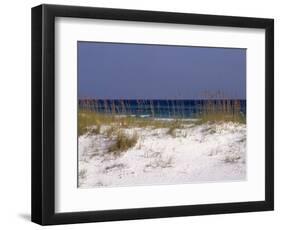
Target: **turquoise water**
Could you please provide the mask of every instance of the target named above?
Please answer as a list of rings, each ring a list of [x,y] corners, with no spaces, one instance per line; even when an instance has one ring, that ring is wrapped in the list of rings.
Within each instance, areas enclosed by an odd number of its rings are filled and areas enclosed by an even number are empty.
[[[211,106],[211,108],[218,111],[223,110],[225,104],[229,105],[226,107],[231,108],[237,112],[237,107],[242,114],[246,115],[246,100],[95,100],[91,99],[89,100],[79,100],[78,105],[79,109],[87,109],[98,112],[102,113],[126,115],[130,115],[146,117],[152,117],[167,118],[171,117],[188,118],[194,118],[199,114],[203,112],[207,104]],[[236,106],[238,102],[239,106]]]

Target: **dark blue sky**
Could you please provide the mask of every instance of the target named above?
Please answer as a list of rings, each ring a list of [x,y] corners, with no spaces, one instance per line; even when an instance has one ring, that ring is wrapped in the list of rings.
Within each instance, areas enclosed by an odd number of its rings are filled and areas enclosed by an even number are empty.
[[[206,91],[211,94],[221,90],[228,98],[233,98],[246,99],[246,49],[213,48],[201,47],[175,46],[152,45],[140,44],[105,43],[95,42],[78,42],[78,96],[80,99],[85,98],[108,99],[199,99],[204,97]]]

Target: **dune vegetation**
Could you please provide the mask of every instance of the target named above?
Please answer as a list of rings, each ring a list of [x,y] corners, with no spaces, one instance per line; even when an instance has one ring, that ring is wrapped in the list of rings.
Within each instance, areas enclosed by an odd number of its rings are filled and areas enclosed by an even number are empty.
[[[182,117],[170,115],[169,119],[158,119],[153,116],[154,112],[154,109],[151,105],[151,117],[146,117],[134,116],[123,109],[119,109],[115,108],[106,113],[97,111],[94,109],[79,109],[78,116],[78,136],[82,135],[88,132],[93,133],[99,133],[101,125],[106,126],[112,127],[107,131],[107,135],[110,135],[115,130],[119,128],[126,128],[135,127],[144,128],[148,127],[156,129],[157,128],[169,128],[168,133],[172,135],[174,129],[179,128],[188,123],[190,123],[191,119],[186,119]],[[232,102],[231,100],[220,100],[216,101],[212,100],[205,100],[199,113],[194,116],[193,118],[196,124],[200,124],[208,122],[230,122],[246,124],[246,116],[241,111],[241,106],[238,100]],[[176,108],[171,108],[170,108],[172,112]],[[121,111],[121,113],[116,113],[116,111]]]

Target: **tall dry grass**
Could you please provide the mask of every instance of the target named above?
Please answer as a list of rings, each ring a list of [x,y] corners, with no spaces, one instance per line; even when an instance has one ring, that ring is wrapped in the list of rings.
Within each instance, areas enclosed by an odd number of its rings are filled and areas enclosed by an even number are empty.
[[[173,127],[178,126],[179,122],[184,122],[182,118],[186,118],[184,100],[167,100],[168,116],[176,121],[172,122],[161,121],[154,118],[161,113],[161,107],[159,101],[155,104],[153,100],[137,100],[137,105],[136,112],[133,112],[127,100],[120,100],[117,102],[113,100],[103,100],[103,107],[101,109],[100,100],[90,100],[83,100],[79,101],[78,126],[78,134],[80,135],[91,131],[89,127],[94,126],[98,127],[92,132],[98,132],[100,125],[111,125],[113,124],[123,128],[130,127],[147,127],[149,126],[153,128],[168,128],[170,129],[169,133],[173,133]],[[241,112],[241,108],[240,100],[231,100],[221,91],[212,94],[208,92],[204,92],[202,99],[197,102],[197,111],[194,117],[198,119],[197,123],[214,122],[231,122],[246,123],[246,116]],[[140,115],[144,114],[144,112],[150,113],[151,117],[149,118],[141,118]]]
[[[103,133],[108,137],[113,136],[119,130],[129,128],[152,128],[150,129],[166,128],[171,129],[171,132],[178,127],[191,122],[189,121],[178,119],[172,119],[171,121],[159,120],[152,118],[144,118],[138,117],[122,116],[122,117],[106,114],[97,113],[89,110],[82,110],[84,111],[79,111],[78,116],[78,136],[88,133],[89,134],[97,134],[101,133],[101,126],[109,127]]]
[[[213,94],[211,94],[207,92],[205,93],[204,98],[202,105],[201,111],[198,115],[199,119],[199,123],[210,122],[229,122],[246,123],[246,115],[241,112],[242,108],[240,101],[241,100],[234,100],[228,99],[226,95],[223,92],[219,91],[217,93]]]
[[[118,131],[114,141],[113,144],[110,145],[108,149],[109,152],[115,154],[120,154],[120,153],[125,151],[135,146],[138,140],[138,136],[137,133],[135,133],[131,136],[130,136],[123,131]]]

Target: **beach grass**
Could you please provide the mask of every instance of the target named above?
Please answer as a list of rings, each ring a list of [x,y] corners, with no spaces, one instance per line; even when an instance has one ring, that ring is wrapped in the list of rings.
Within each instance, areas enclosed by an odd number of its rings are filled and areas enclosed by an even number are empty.
[[[164,120],[160,120],[153,118],[146,118],[127,116],[119,116],[107,114],[99,113],[93,111],[87,110],[81,110],[78,114],[78,132],[79,136],[86,133],[93,134],[97,134],[101,132],[100,128],[102,124],[109,127],[104,132],[107,137],[114,135],[119,129],[132,128],[149,128],[153,129],[164,128],[168,128],[171,133],[176,129],[180,127],[184,124],[190,123],[190,121],[183,120],[179,119],[172,119],[168,121]]]
[[[175,130],[180,129],[184,127],[184,125],[192,123],[198,125],[203,124],[209,122],[231,122],[245,124],[246,122],[246,118],[243,113],[224,112],[218,111],[198,114],[195,121],[189,121],[182,119],[158,120],[154,118],[146,118],[126,116],[119,117],[117,116],[105,114],[100,114],[95,112],[87,111],[79,111],[78,116],[78,135],[80,136],[87,133],[90,134],[101,134],[101,127],[102,125],[109,127],[103,132],[108,138],[115,134],[119,129],[134,128],[150,128],[152,129],[167,128],[167,134],[175,137]]]
[[[108,126],[104,134],[108,137],[115,135],[118,130],[128,128],[149,128],[154,129],[163,128],[167,128],[167,134],[175,137],[175,130],[180,129],[186,124],[192,122],[184,119],[184,106],[176,107],[182,109],[182,111],[176,111],[183,116],[181,117],[175,117],[175,103],[172,103],[170,110],[171,110],[171,116],[168,120],[155,118],[155,109],[151,100],[148,104],[151,111],[151,117],[143,117],[132,114],[123,102],[120,108],[114,104],[111,109],[105,102],[106,111],[101,112],[95,107],[92,109],[83,109],[79,108],[78,117],[78,136],[82,135],[86,133],[91,134],[101,134],[101,126]],[[193,116],[197,119],[192,123],[199,125],[208,122],[232,122],[246,124],[246,116],[241,111],[241,105],[239,100],[220,100],[206,99],[202,104],[199,112]],[[142,110],[144,102],[138,102],[138,110]]]
[[[224,112],[218,112],[216,113],[210,113],[201,115],[197,121],[196,120],[196,124],[202,124],[208,122],[232,122],[237,123],[246,124],[246,117],[242,114],[234,113],[236,114]]]
[[[180,129],[183,128],[183,125],[180,120],[176,120],[172,122],[171,121],[169,128],[168,126],[167,134],[173,136],[171,137],[176,137],[176,132],[175,134],[176,129]]]
[[[197,124],[200,124],[208,122],[230,122],[246,124],[246,116],[241,111],[241,106],[239,100],[234,100],[231,104],[231,100],[226,100],[222,101],[219,103],[214,103],[213,101],[207,100],[206,100],[202,107],[202,112],[197,115],[199,119],[198,118]]]
[[[185,128],[187,124],[197,125],[201,125],[205,123],[213,123],[230,122],[246,124],[246,116],[241,112],[239,103],[230,103],[226,102],[221,104],[215,104],[212,102],[206,101],[203,105],[200,113],[196,114],[196,120],[189,120],[175,117],[167,119],[158,119],[154,117],[149,117],[133,116],[129,114],[121,114],[98,112],[87,109],[79,109],[78,116],[78,135],[97,135],[101,134],[112,141],[108,148],[108,153],[117,155],[128,150],[133,147],[137,144],[139,137],[136,129],[133,134],[129,134],[127,130],[132,128],[151,129],[166,129],[165,133],[173,138],[177,138],[176,131]]]
[[[113,122],[114,122],[115,119],[114,116],[110,115],[103,114],[89,111],[89,110],[78,111],[78,134],[79,136],[91,131],[92,127],[94,126],[99,127],[104,124],[109,124]]]
[[[135,133],[131,136],[130,136],[123,131],[119,130],[117,133],[114,143],[109,146],[108,151],[108,152],[116,154],[118,154],[127,150],[135,146],[138,140],[138,136],[137,133]]]

